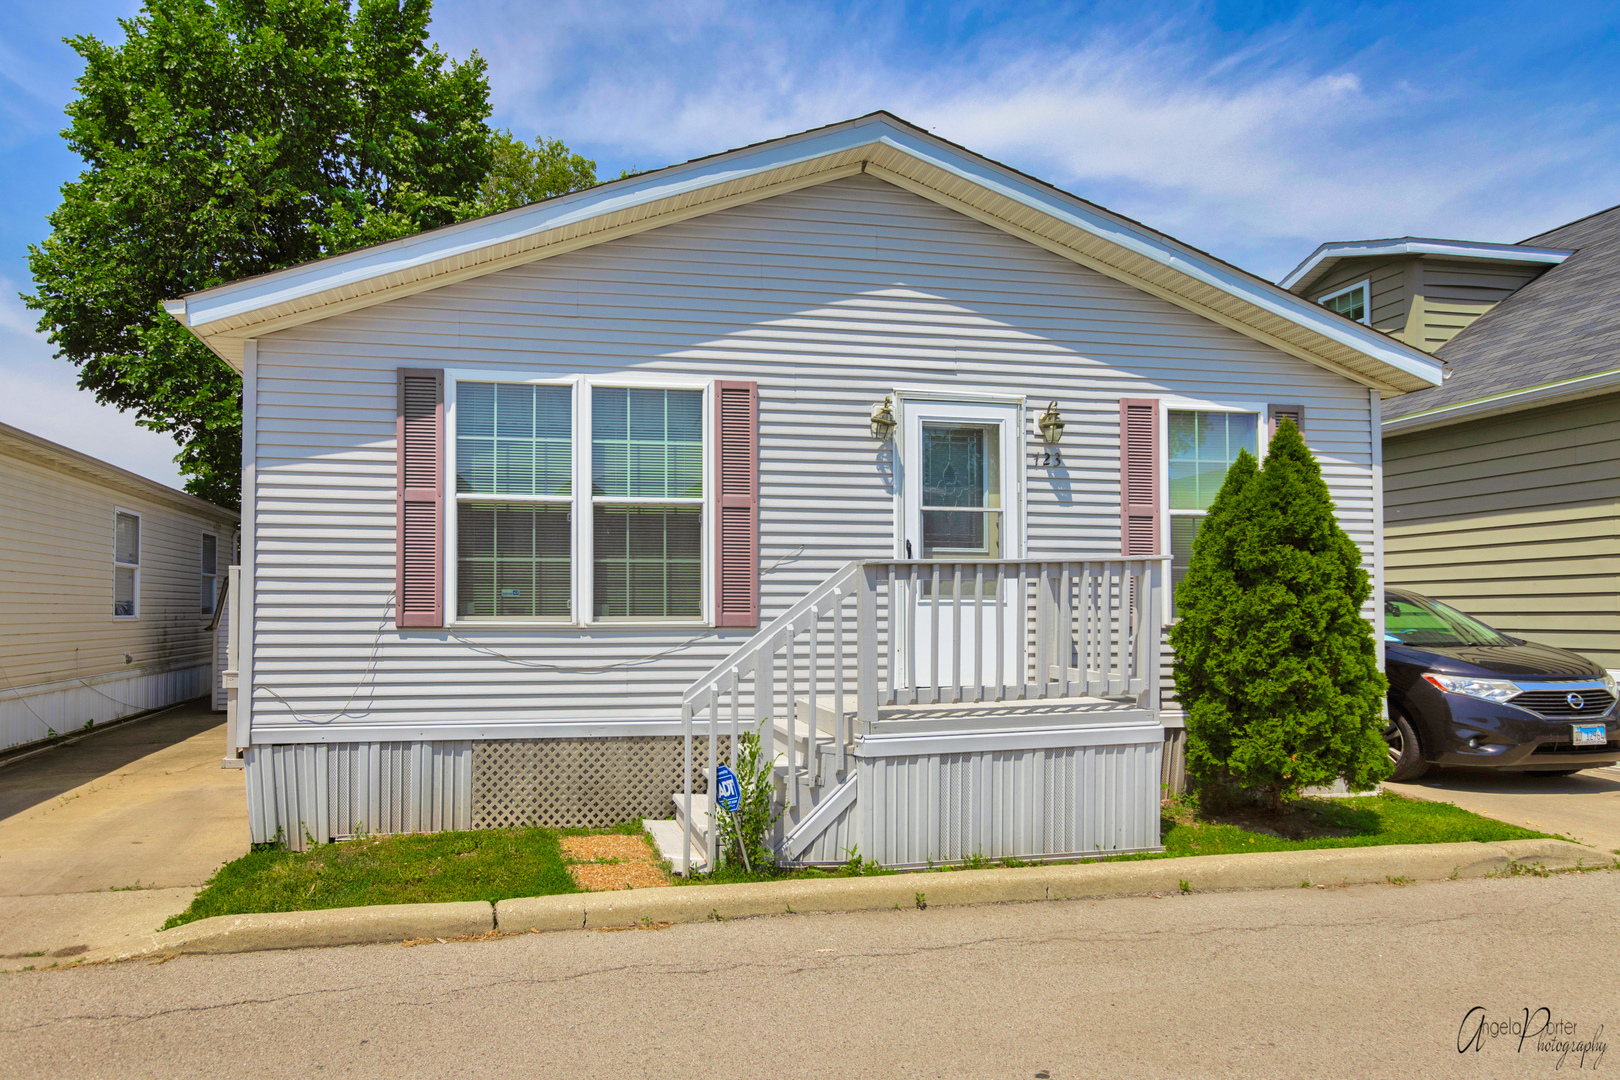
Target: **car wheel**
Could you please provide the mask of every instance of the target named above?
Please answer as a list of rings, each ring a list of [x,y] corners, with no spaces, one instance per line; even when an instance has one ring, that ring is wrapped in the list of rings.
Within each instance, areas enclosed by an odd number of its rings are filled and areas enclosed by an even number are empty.
[[[1383,733],[1393,768],[1390,780],[1399,782],[1417,779],[1427,771],[1429,766],[1422,758],[1418,737],[1408,721],[1400,712],[1391,711],[1390,722]]]

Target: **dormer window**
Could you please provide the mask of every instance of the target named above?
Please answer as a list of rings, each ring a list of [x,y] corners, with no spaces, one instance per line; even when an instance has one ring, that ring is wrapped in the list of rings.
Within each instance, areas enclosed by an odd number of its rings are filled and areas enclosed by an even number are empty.
[[[1370,282],[1364,281],[1347,288],[1320,298],[1319,303],[1353,320],[1370,325],[1369,306]]]

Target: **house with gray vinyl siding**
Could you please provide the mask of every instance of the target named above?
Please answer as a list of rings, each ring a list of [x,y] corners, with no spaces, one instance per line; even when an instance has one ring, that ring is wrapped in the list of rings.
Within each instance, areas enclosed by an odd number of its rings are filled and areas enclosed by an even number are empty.
[[[1323,245],[1282,283],[1300,295],[1331,306],[1370,281],[1369,324],[1433,352],[1448,369],[1443,384],[1386,403],[1383,411],[1387,580],[1448,602],[1509,633],[1579,652],[1611,668],[1620,668],[1620,304],[1620,208],[1612,208],[1514,244],[1430,240],[1360,241]]]
[[[244,378],[244,540],[232,739],[245,768],[254,840],[322,841],[358,833],[650,819],[679,870],[714,858],[706,791],[745,730],[760,732],[786,813],[775,840],[786,861],[841,863],[852,849],[896,867],[969,857],[1044,857],[1157,848],[1161,775],[1181,719],[1161,688],[1174,583],[1201,514],[1240,447],[1261,453],[1278,417],[1299,421],[1375,580],[1382,575],[1381,401],[1440,383],[1434,358],[1167,237],[881,112],[174,300],[167,309]]]

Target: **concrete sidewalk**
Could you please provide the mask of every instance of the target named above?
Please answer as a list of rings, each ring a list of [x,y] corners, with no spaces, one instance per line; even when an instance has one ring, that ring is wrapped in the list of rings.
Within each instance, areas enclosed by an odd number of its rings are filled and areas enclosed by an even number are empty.
[[[242,772],[219,768],[224,745],[223,718],[198,701],[145,720],[136,721],[0,766],[0,902],[7,916],[0,920],[0,970],[42,963],[40,957],[68,957],[151,933],[169,916],[185,908],[198,888],[223,864],[248,850],[248,834]]]
[[[1566,777],[1476,769],[1440,769],[1410,783],[1384,783],[1387,789],[1409,797],[1450,803],[1474,813],[1556,835],[1563,835],[1611,855],[1620,853],[1620,769],[1591,769]]]

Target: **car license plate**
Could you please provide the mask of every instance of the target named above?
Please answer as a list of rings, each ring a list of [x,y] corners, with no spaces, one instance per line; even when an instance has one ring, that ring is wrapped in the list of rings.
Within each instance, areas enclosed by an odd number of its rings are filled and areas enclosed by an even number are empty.
[[[1596,725],[1572,725],[1573,736],[1572,741],[1575,746],[1595,745],[1602,745],[1606,743],[1605,725],[1598,724]]]

